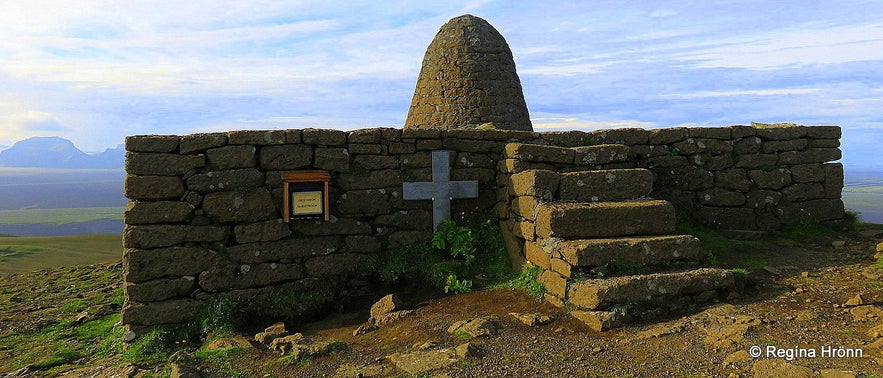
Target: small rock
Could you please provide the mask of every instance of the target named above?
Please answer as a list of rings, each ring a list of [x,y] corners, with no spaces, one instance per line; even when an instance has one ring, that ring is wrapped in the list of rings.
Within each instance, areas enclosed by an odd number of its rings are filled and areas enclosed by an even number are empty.
[[[230,338],[222,338],[214,340],[207,346],[205,348],[208,350],[214,350],[232,348],[251,348],[252,344],[243,336],[237,336]]]
[[[397,310],[400,310],[402,306],[400,299],[394,294],[390,294],[385,296],[372,305],[370,311],[371,317],[376,319],[383,315],[390,313]]]
[[[341,342],[331,341],[313,342],[308,339],[303,339],[307,341],[302,344],[291,344],[291,350],[282,354],[287,354],[297,360],[310,357],[318,357],[326,355],[334,351],[347,349],[347,345]]]
[[[285,328],[285,324],[280,322],[268,327],[262,332],[255,335],[254,340],[260,343],[265,345],[269,345],[276,338],[288,336],[289,334]]]
[[[842,240],[840,240],[832,242],[832,246],[836,248],[841,248],[845,246],[846,242]]]
[[[201,374],[196,370],[176,363],[171,363],[171,369],[170,378],[200,378]]]
[[[849,371],[834,370],[828,369],[824,369],[826,370],[821,370],[820,374],[820,378],[856,378],[856,373]]]
[[[804,289],[799,287],[795,289],[795,293],[799,294],[804,292]]]
[[[853,307],[854,306],[859,306],[865,304],[865,302],[861,294],[859,294],[849,300],[845,303],[845,306]]]
[[[125,343],[129,343],[133,341],[137,338],[137,333],[133,331],[127,331],[123,336],[123,340]]]
[[[531,326],[544,325],[552,322],[552,318],[548,315],[536,313],[532,314],[518,313],[511,313],[509,314],[527,326]]]
[[[387,327],[402,320],[403,319],[414,315],[417,312],[413,310],[402,310],[400,311],[395,311],[383,314],[376,317],[372,317],[374,324],[378,327]]]
[[[448,348],[443,349],[426,351],[420,351],[408,353],[398,353],[388,356],[387,359],[397,368],[410,374],[417,375],[449,366],[457,362],[454,350]]]
[[[753,376],[757,378],[778,377],[801,378],[811,378],[815,376],[813,370],[802,366],[792,365],[781,360],[773,359],[762,359],[754,363],[751,370]]]
[[[457,336],[466,335],[472,338],[490,336],[496,335],[497,332],[497,328],[492,318],[482,317],[466,321],[460,321],[456,322],[449,327],[448,332]]]
[[[6,378],[22,378],[29,377],[31,376],[30,367],[26,366],[26,367],[21,368],[4,376]]]
[[[876,326],[871,328],[867,333],[868,336],[872,338],[883,338],[883,324],[880,324]]]
[[[378,325],[377,327],[373,322],[369,322],[359,326],[353,333],[353,336],[358,336],[373,332],[379,329]]]
[[[740,350],[727,356],[724,361],[727,364],[732,364],[742,362],[749,361],[753,358],[744,350]]]
[[[881,279],[880,270],[878,269],[866,269],[861,272],[862,276],[872,281],[877,281],[881,280]]]
[[[76,315],[73,321],[73,325],[79,325],[89,321],[93,318],[89,313],[88,311],[82,311]]]
[[[780,270],[770,266],[765,266],[761,269],[767,272],[777,276],[781,276],[782,274],[782,272]]]
[[[378,377],[387,375],[392,372],[383,365],[379,364],[361,365],[344,364],[339,367],[335,373],[335,377],[344,378]]]
[[[429,350],[434,349],[441,345],[441,343],[437,341],[429,341],[419,344],[415,344],[413,347],[418,350]]]
[[[480,347],[476,344],[467,342],[456,347],[455,350],[456,355],[461,358],[480,357],[481,355]]]
[[[571,312],[571,315],[575,318],[579,320],[593,330],[600,332],[615,328],[629,322],[631,320],[629,316],[621,313],[610,311],[588,311],[576,310]]]
[[[860,320],[866,320],[870,318],[876,318],[883,317],[883,309],[873,305],[864,305],[851,308],[849,311],[857,321]]]
[[[883,242],[881,242],[877,244],[875,249],[877,253],[878,252],[883,252]]]
[[[293,345],[304,344],[309,343],[310,340],[305,338],[301,333],[295,333],[295,334],[287,336],[277,338],[272,341],[270,345],[270,349],[281,353],[282,354],[289,354],[293,349]]]

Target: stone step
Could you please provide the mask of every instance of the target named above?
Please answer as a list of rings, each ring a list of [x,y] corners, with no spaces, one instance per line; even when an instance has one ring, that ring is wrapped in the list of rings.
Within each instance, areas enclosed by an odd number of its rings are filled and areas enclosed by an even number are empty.
[[[571,240],[559,242],[555,247],[566,262],[573,266],[581,266],[585,267],[600,266],[613,262],[646,265],[654,265],[679,260],[696,261],[701,258],[699,238],[688,235],[668,235],[662,236],[615,238]]]
[[[733,273],[727,270],[707,268],[701,268],[684,272],[668,273],[662,273],[576,281],[569,283],[567,290],[567,297],[570,303],[580,308],[592,310],[605,309],[615,304],[647,301],[657,296],[664,296],[696,294],[712,290],[732,288],[734,284],[734,278]]]
[[[638,235],[661,235],[673,233],[676,223],[675,210],[669,202],[662,200],[641,200],[637,201],[585,203],[551,202],[537,205],[536,234],[543,238],[555,237],[569,240]]]
[[[563,201],[592,202],[633,200],[648,197],[652,189],[653,179],[653,173],[646,169],[611,169],[607,170],[595,170],[564,173],[559,175],[558,194],[557,198]]]

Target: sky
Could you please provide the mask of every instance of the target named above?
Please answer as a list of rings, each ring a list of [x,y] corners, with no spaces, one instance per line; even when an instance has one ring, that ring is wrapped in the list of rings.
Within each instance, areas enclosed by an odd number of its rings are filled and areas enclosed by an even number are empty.
[[[261,0],[160,2],[156,1],[4,0],[0,3],[0,146],[35,136],[60,136],[71,140],[82,150],[97,152],[120,145],[128,134],[178,134],[245,129],[402,127],[426,47],[446,20],[467,13],[487,19],[507,39],[515,59],[535,131],[631,127],[718,126],[756,122],[843,126],[843,160],[848,168],[883,167],[876,153],[883,135],[883,1],[494,1],[265,1]]]

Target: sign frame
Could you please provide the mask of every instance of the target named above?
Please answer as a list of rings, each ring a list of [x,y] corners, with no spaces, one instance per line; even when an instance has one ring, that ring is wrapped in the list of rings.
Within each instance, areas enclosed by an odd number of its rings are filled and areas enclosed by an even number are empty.
[[[282,173],[284,205],[283,208],[283,218],[284,222],[288,222],[293,219],[323,219],[325,222],[330,220],[329,186],[331,177],[328,171],[309,170],[311,171],[303,171]],[[321,201],[321,212],[306,212],[300,215],[294,213],[297,206],[293,202],[293,196],[297,193],[307,193],[321,191],[320,197]],[[306,207],[313,207],[310,204]]]

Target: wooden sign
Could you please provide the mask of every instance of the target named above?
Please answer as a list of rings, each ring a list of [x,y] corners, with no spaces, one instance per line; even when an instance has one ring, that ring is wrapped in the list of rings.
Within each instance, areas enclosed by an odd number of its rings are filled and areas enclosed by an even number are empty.
[[[327,222],[330,218],[329,193],[330,174],[326,171],[299,171],[301,172],[282,173],[284,200],[284,221],[288,222],[292,219],[322,219]]]

